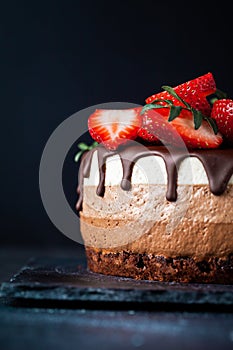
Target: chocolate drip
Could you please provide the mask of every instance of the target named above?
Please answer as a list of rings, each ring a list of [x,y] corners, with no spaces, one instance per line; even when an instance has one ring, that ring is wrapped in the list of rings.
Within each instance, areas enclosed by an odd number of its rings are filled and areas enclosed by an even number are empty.
[[[128,191],[131,187],[131,179],[134,165],[139,158],[145,157],[153,155],[162,157],[165,163],[167,174],[167,188],[166,197],[168,201],[176,201],[177,197],[177,186],[178,170],[181,162],[190,156],[198,158],[202,163],[207,175],[209,181],[210,191],[215,195],[220,195],[224,192],[233,173],[233,149],[194,150],[186,152],[180,149],[169,149],[163,146],[152,146],[146,147],[139,144],[137,145],[129,145],[120,149],[116,152],[106,150],[103,146],[98,146],[97,148],[85,153],[82,158],[79,173],[79,183],[77,191],[79,198],[76,208],[79,212],[82,208],[83,194],[83,183],[85,177],[89,177],[92,158],[94,152],[97,150],[99,166],[99,183],[96,192],[98,196],[104,196],[105,186],[106,159],[114,154],[118,154],[121,160],[123,171],[123,175],[121,183],[121,188]]]
[[[111,156],[112,155],[116,153],[107,150],[103,147],[99,146],[98,148],[95,148],[83,154],[82,157],[79,170],[78,183],[77,191],[79,198],[78,196],[78,201],[76,205],[76,210],[81,212],[82,208],[83,198],[83,194],[84,178],[88,178],[90,176],[90,172],[93,153],[97,150],[99,169],[99,183],[97,187],[96,192],[97,195],[102,197],[104,196],[105,188],[106,161],[107,157]]]
[[[103,150],[99,151],[98,152],[97,156],[98,155],[99,173],[99,183],[97,187],[96,192],[97,195],[102,197],[104,196],[105,188],[105,183],[106,165],[106,157],[105,153],[102,152],[106,150],[101,149]]]
[[[78,201],[76,205],[77,212],[82,210],[83,196],[84,177],[89,177],[90,173],[92,156],[92,152],[85,152],[82,157],[81,163],[80,164],[78,180],[78,186],[77,191],[79,198],[78,196]]]
[[[134,164],[135,163],[127,159],[125,159],[121,157],[121,161],[123,170],[123,177],[121,183],[121,187],[122,189],[127,191],[131,189],[131,180]]]
[[[177,183],[178,173],[177,169],[178,163],[178,158],[175,162],[172,157],[172,156],[167,154],[167,156],[162,158],[164,159],[167,173],[167,186],[166,199],[169,201],[176,201],[177,197]]]
[[[218,150],[221,152],[216,152],[216,154],[211,150],[205,150],[207,151],[202,150],[190,155],[196,156],[202,163],[205,169],[209,182],[210,189],[212,193],[216,195],[220,195],[224,192],[231,177],[233,173],[233,149],[226,149],[224,150]]]

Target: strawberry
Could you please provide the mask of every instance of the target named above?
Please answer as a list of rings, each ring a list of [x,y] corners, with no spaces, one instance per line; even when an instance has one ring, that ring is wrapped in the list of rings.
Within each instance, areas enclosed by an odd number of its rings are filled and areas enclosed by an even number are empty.
[[[142,118],[140,114],[141,108],[134,108],[121,110],[97,109],[94,113],[89,116],[88,123],[89,132],[93,139],[99,143],[101,143],[107,148],[111,150],[115,150],[118,146],[125,143],[129,140],[133,140],[137,137],[137,133],[140,127],[142,122]]]
[[[154,128],[154,111],[150,110],[152,111],[146,111],[143,116],[142,123],[142,125],[138,132],[138,137],[145,141],[146,141],[151,144],[160,144],[161,142],[159,138],[155,135]]]
[[[188,148],[203,148],[207,149],[212,148],[218,148],[221,144],[223,140],[220,133],[214,134],[213,129],[206,120],[203,120],[201,126],[196,130],[194,129],[193,124],[193,117],[191,116],[187,118],[187,116],[184,118],[180,117],[175,119],[171,122],[172,125],[181,137]]]
[[[228,142],[232,144],[233,144],[233,100],[231,99],[220,99],[215,101],[212,108],[211,117],[216,120],[217,125],[219,130],[223,135]]]
[[[215,135],[211,127],[206,120],[203,120],[201,125],[196,131],[193,124],[193,117],[191,112],[186,110],[181,110],[179,117],[169,122],[168,120],[169,108],[161,108],[159,109],[155,109],[147,110],[143,115],[143,123],[138,133],[142,138],[144,135],[144,130],[150,135],[162,141],[163,144],[167,145],[169,144],[178,147],[184,147],[184,143],[188,148],[215,148],[219,147],[222,142],[222,138],[219,133]],[[150,138],[143,138],[149,142]]]
[[[161,115],[161,109],[159,112],[155,109],[146,111],[143,115],[142,125],[138,132],[138,136],[150,143],[155,143],[159,144],[161,141],[164,145],[171,144],[177,146],[182,146],[182,140],[179,135],[176,131],[168,121],[166,117],[165,119],[162,113]],[[165,113],[168,113],[167,109]]]
[[[175,87],[174,86],[174,91],[183,99],[189,103],[192,107],[202,112],[205,116],[210,116],[211,112],[211,107],[209,103],[206,98],[208,96],[216,92],[216,85],[212,73],[208,73],[204,75],[197,78],[184,83]],[[179,101],[175,101],[173,96],[170,95],[166,90],[157,94],[155,94],[147,98],[146,101],[147,104],[152,103],[156,99],[169,99],[173,101],[177,105],[181,105]]]

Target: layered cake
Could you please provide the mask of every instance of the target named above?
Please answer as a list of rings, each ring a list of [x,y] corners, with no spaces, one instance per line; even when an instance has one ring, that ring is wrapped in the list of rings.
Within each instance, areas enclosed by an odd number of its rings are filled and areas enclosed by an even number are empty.
[[[214,283],[233,284],[233,278],[233,131],[233,105],[231,100],[220,98],[211,105],[206,97],[214,93],[216,89],[212,74],[208,74],[173,88],[164,87],[164,91],[147,98],[145,107],[125,110],[98,110],[89,117],[88,123],[90,134],[100,145],[83,154],[79,170],[78,198],[77,209],[80,215],[81,231],[84,240],[88,266],[91,271],[105,274],[160,281]],[[227,122],[223,123],[223,116]]]

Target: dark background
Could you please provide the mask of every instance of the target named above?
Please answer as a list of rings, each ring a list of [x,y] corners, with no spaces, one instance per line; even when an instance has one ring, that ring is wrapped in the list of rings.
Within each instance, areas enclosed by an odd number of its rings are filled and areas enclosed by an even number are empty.
[[[159,90],[162,84],[175,85],[209,72],[213,73],[218,87],[233,97],[232,72],[232,13],[224,3],[212,4],[201,1],[180,3],[178,2],[136,1],[62,1],[27,1],[9,2],[1,8],[2,19],[1,24],[2,43],[1,60],[3,89],[2,94],[1,118],[2,122],[1,171],[2,176],[1,187],[1,240],[1,244],[34,245],[42,248],[50,246],[72,246],[76,244],[60,233],[49,220],[41,202],[38,181],[39,162],[46,142],[56,127],[64,120],[74,113],[91,105],[114,101],[121,101],[142,104],[147,96]],[[68,167],[70,172],[69,194],[74,199],[77,180],[77,167],[71,155]]]

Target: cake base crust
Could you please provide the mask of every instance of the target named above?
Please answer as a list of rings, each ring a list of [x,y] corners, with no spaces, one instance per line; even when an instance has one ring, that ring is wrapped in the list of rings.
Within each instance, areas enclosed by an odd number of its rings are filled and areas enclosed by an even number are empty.
[[[226,259],[216,257],[212,257],[201,261],[195,261],[195,259],[191,257],[185,257],[167,258],[163,256],[158,256],[151,254],[143,254],[132,252],[123,251],[109,253],[101,249],[86,247],[86,252],[88,267],[91,271],[107,275],[112,275],[137,279],[171,282],[194,283],[210,283],[233,284],[233,256],[232,254]]]

